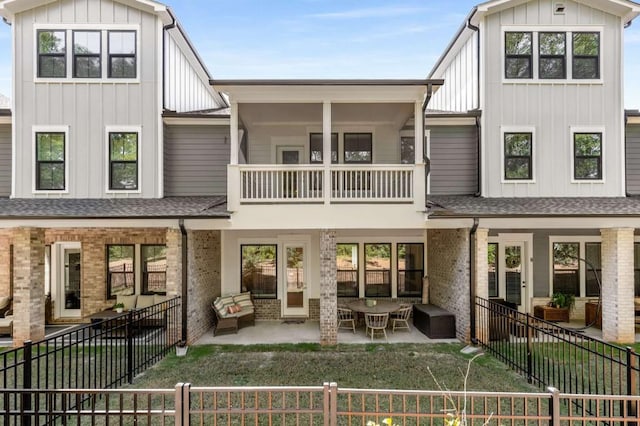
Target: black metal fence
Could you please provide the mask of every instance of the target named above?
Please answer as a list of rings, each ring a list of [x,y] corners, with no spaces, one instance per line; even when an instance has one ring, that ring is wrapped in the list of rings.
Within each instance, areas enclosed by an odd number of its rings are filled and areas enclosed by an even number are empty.
[[[492,300],[476,298],[476,306],[478,317],[478,340],[485,350],[512,368],[522,373],[529,381],[543,389],[552,386],[565,393],[580,394],[632,395],[639,395],[640,356],[631,348],[614,345],[583,334],[580,329],[569,329],[518,311]]]
[[[145,308],[118,314],[109,312],[106,319],[96,320],[90,324],[76,327],[70,330],[38,342],[27,341],[23,347],[10,350],[0,353],[0,387],[7,389],[61,389],[65,388],[94,389],[112,388],[127,383],[131,383],[134,377],[162,359],[180,341],[180,298],[175,298]]]

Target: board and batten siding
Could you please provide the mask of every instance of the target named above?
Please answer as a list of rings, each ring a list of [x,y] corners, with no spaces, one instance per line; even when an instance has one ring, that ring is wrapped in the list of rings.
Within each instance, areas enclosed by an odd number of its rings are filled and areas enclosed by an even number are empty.
[[[430,134],[429,140],[430,144],[429,150],[430,156],[430,186],[429,195],[468,195],[478,193],[478,151],[477,126],[434,126],[427,128]]]
[[[14,61],[16,75],[22,76],[14,82],[16,103],[14,118],[17,146],[16,161],[23,166],[16,173],[16,198],[47,197],[90,198],[130,197],[154,198],[162,195],[159,184],[160,114],[161,97],[159,67],[162,55],[159,38],[162,27],[158,17],[115,1],[107,0],[66,0],[54,2],[17,14],[13,25],[15,29]],[[102,29],[108,24],[110,29],[137,27],[138,49],[138,82],[119,82],[116,78],[93,82],[53,81],[34,82],[36,46],[34,24],[44,28],[49,25],[55,28],[73,28],[74,24],[89,24],[94,29]],[[68,126],[69,133],[66,163],[69,178],[66,192],[33,193],[33,126]],[[142,169],[138,192],[108,193],[108,162],[106,129],[119,126],[140,127],[142,133],[139,143],[138,165]],[[67,50],[71,52],[71,42],[67,39]]]
[[[175,29],[165,33],[165,97],[165,108],[172,111],[181,112],[198,111],[218,108],[224,106],[217,104],[212,87],[208,84],[209,78],[203,70],[195,70],[186,55],[189,55],[192,62],[198,61],[185,43],[174,38],[173,31],[179,31]]]
[[[626,183],[627,193],[630,195],[640,195],[640,125],[627,125],[626,130]]]
[[[12,165],[11,152],[12,146],[11,125],[7,124],[0,124],[0,197],[7,197],[11,195],[11,175]]]
[[[227,166],[230,156],[230,130],[228,126],[198,126],[173,125],[165,127],[165,137],[164,158],[165,196],[202,196],[223,195],[227,194]]]
[[[553,14],[555,0],[532,0],[518,6],[487,16],[484,23],[484,95],[482,137],[485,149],[483,153],[484,187],[482,195],[488,197],[545,197],[624,196],[623,110],[621,70],[622,63],[622,21],[618,17],[570,0],[564,1],[565,15]],[[540,81],[524,80],[516,82],[503,81],[504,69],[502,46],[505,26],[518,26],[525,30],[536,31],[536,26],[542,26],[548,32],[550,27],[563,31],[571,31],[572,27],[602,29],[601,48],[601,82],[582,83],[578,81]],[[502,182],[502,131],[504,125],[512,129],[519,127],[535,129],[533,145],[533,181],[524,183]],[[598,182],[572,182],[572,167],[573,145],[570,127],[600,128],[604,131],[603,162],[603,180]]]
[[[478,89],[478,53],[477,55],[478,36],[475,32],[464,44],[448,65],[440,78],[444,78],[444,84],[433,96],[429,104],[428,108],[434,110],[458,112],[464,112],[479,108]]]

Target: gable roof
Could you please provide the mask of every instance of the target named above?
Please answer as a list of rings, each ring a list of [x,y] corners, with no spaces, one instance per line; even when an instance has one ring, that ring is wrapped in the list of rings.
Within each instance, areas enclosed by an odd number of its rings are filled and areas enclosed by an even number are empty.
[[[464,44],[478,29],[478,25],[485,16],[524,4],[532,0],[491,0],[479,4],[473,8],[467,16],[458,30],[426,78],[441,78],[444,71],[457,52]],[[630,0],[571,0],[621,17],[624,24],[627,24],[640,15],[640,4]]]

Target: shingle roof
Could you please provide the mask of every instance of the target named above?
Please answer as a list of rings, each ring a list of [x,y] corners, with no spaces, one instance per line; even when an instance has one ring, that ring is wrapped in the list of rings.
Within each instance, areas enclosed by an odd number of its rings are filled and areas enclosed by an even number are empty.
[[[547,216],[640,216],[640,197],[586,198],[486,198],[470,196],[428,196],[427,209],[430,217],[498,217],[517,216],[524,217]]]
[[[62,199],[16,199],[0,198],[0,218],[54,218],[58,219],[65,218],[226,218],[230,217],[226,204],[226,197],[217,196],[209,197],[169,197],[161,199]]]

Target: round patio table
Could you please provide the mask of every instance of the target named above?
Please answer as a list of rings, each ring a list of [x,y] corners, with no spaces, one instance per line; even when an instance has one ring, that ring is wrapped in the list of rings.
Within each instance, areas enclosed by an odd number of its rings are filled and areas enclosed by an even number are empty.
[[[378,314],[383,313],[389,313],[394,312],[400,309],[400,304],[396,302],[384,300],[378,300],[375,306],[367,306],[364,300],[360,300],[354,301],[347,304],[350,309],[355,312],[368,313],[374,313]]]

